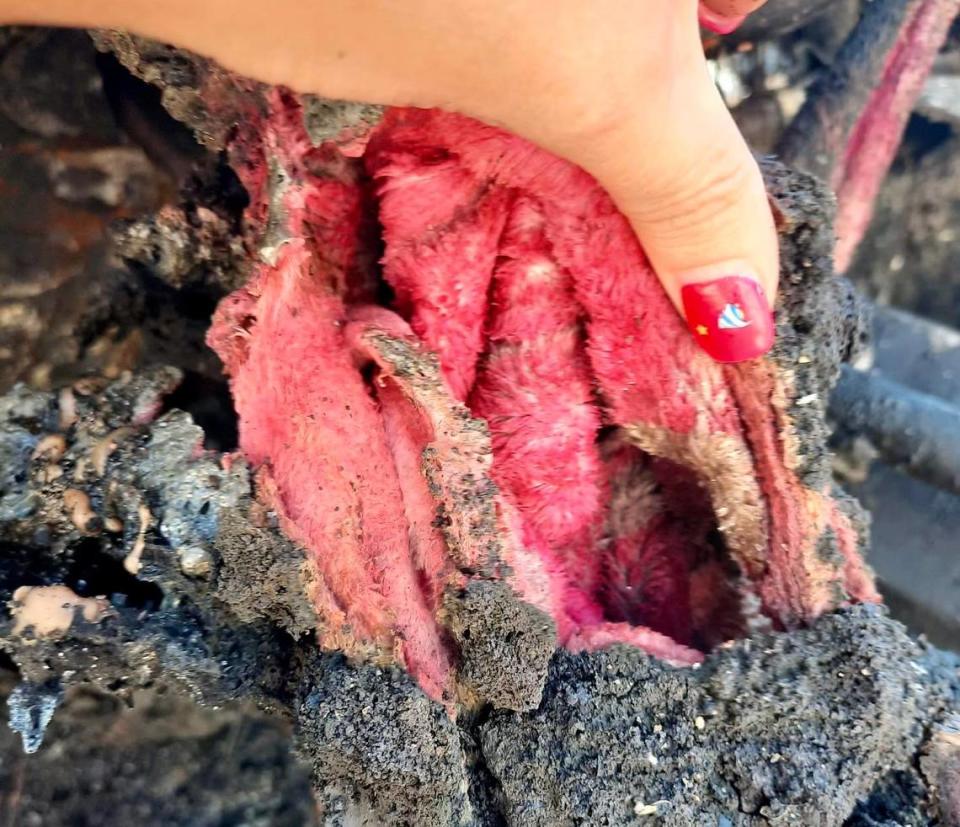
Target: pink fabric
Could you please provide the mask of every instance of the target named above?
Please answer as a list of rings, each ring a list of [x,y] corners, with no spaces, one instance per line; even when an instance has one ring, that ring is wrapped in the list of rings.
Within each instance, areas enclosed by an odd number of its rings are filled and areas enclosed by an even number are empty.
[[[704,650],[744,631],[744,596],[759,594],[766,614],[779,625],[801,624],[846,599],[873,599],[871,580],[827,495],[805,489],[791,469],[776,369],[767,360],[724,369],[695,347],[623,217],[589,175],[515,137],[460,116],[413,109],[391,110],[371,137],[360,161],[375,185],[372,195],[360,167],[331,146],[311,147],[295,100],[275,95],[269,115],[244,125],[232,157],[253,199],[248,215],[256,234],[269,240],[248,284],[221,302],[208,338],[229,372],[240,423],[240,450],[257,471],[259,497],[279,515],[283,530],[306,550],[305,586],[315,602],[320,644],[361,658],[404,664],[432,697],[448,701],[455,691],[457,653],[445,626],[444,600],[474,576],[504,578],[520,596],[553,616],[561,643],[577,650],[627,642],[673,663],[696,663]],[[393,309],[373,305],[365,225],[374,213],[381,223],[384,276],[394,291]],[[827,526],[845,538],[843,565],[825,563],[815,551]]]

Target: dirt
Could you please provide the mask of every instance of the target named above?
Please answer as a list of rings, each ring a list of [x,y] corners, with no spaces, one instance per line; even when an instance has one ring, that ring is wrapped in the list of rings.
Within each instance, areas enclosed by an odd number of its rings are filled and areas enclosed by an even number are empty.
[[[306,680],[297,712],[300,752],[312,764],[321,810],[328,824],[367,824],[396,823],[437,827],[477,824],[468,795],[468,781],[461,732],[439,705],[426,697],[403,671],[368,667],[351,668],[335,657],[324,662]]]
[[[551,618],[531,605],[518,600],[505,583],[479,580],[470,583],[458,599],[449,603],[450,630],[459,647],[461,656],[460,679],[466,690],[498,708],[522,710],[537,706],[542,695],[548,664],[556,648],[556,630]]]
[[[263,525],[256,525],[243,509],[230,509],[224,513],[219,523],[215,544],[220,560],[216,597],[225,603],[241,622],[249,623],[261,617],[279,626],[296,638],[311,631],[316,623],[316,615],[303,589],[304,552],[295,546],[262,516]]]
[[[497,712],[481,729],[483,753],[503,792],[508,824],[641,824],[645,814],[675,825],[726,824],[839,824],[884,774],[909,762],[923,736],[923,719],[944,702],[935,689],[922,680],[921,650],[876,609],[860,609],[825,619],[811,630],[778,636],[760,636],[733,645],[710,657],[697,672],[669,670],[623,647],[581,658],[561,653],[554,659],[541,708],[524,716]]]

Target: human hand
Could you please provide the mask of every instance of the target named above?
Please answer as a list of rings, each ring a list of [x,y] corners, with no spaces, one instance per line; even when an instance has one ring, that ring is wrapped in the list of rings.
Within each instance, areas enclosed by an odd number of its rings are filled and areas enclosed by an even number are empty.
[[[709,77],[699,35],[697,0],[502,0],[483,2],[467,0],[274,0],[172,0],[160,4],[147,0],[48,0],[43,4],[25,0],[17,22],[45,22],[129,29],[213,57],[230,69],[268,81],[334,98],[455,110],[506,128],[583,167],[605,187],[634,228],[665,289],[704,349],[719,361],[739,361],[763,354],[773,342],[772,304],[778,280],[778,248],[774,225],[760,171]],[[764,0],[704,0],[704,20],[722,32]],[[19,0],[0,0],[0,13],[15,17]]]

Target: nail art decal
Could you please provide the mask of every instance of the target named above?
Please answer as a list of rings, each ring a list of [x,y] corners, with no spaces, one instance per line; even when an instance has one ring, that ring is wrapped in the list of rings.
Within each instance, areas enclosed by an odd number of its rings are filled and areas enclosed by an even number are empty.
[[[721,362],[738,362],[754,358],[767,352],[773,344],[774,332],[773,316],[761,287],[754,279],[740,276],[726,276],[712,281],[692,283],[684,286],[681,292],[685,315],[690,329],[697,341],[710,356]]]
[[[718,327],[721,329],[741,329],[748,326],[752,323],[748,320],[739,304],[727,304],[718,319]]]

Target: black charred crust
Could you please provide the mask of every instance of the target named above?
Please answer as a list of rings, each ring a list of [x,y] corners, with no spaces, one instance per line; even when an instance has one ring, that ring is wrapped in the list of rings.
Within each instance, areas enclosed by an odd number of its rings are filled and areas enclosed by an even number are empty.
[[[776,341],[771,356],[782,374],[791,383],[788,414],[793,432],[798,441],[798,474],[804,485],[814,490],[822,490],[830,484],[832,471],[827,445],[829,431],[824,414],[830,393],[839,376],[840,364],[855,355],[866,341],[869,324],[865,302],[859,298],[848,281],[836,275],[833,268],[835,202],[828,190],[812,176],[792,171],[771,160],[764,160],[761,165],[779,224],[781,271],[777,309]]]
[[[536,708],[540,702],[549,662],[557,646],[556,631],[553,620],[544,612],[519,599],[506,583],[474,578],[462,593],[448,596],[446,613],[448,625],[460,652],[458,679],[469,691],[495,708],[522,711]]]
[[[529,713],[495,712],[481,729],[481,745],[488,766],[502,788],[507,822],[537,825],[577,823],[608,825],[638,823],[644,805],[653,805],[662,822],[676,825],[796,823],[840,824],[892,767],[908,766],[923,735],[924,721],[943,700],[934,690],[915,681],[922,654],[900,626],[874,608],[861,608],[822,618],[812,629],[741,641],[711,655],[699,670],[673,670],[628,647],[616,647],[591,655],[556,653],[541,706]]]

